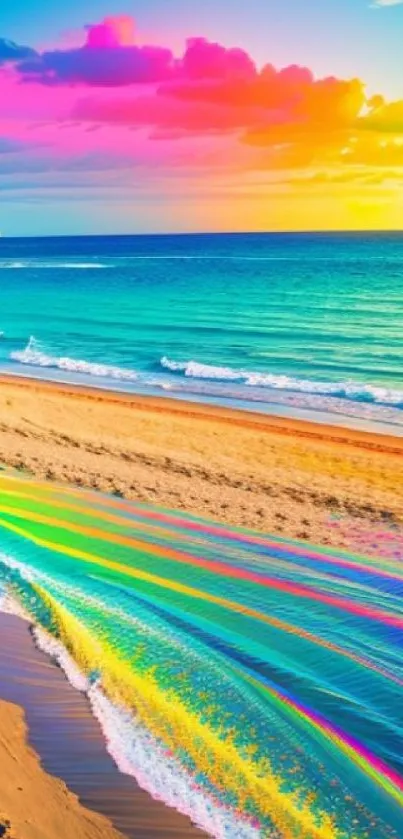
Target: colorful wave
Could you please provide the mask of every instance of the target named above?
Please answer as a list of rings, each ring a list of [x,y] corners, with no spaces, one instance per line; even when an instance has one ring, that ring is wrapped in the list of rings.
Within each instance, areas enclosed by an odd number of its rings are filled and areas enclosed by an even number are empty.
[[[403,834],[403,728],[402,695],[403,566],[398,558],[364,557],[270,537],[115,498],[30,480],[16,473],[0,473],[0,586],[26,610],[35,624],[38,642],[60,662],[77,688],[86,690],[105,731],[110,749],[122,771],[134,774],[145,789],[188,815],[212,836],[245,839],[399,839]]]

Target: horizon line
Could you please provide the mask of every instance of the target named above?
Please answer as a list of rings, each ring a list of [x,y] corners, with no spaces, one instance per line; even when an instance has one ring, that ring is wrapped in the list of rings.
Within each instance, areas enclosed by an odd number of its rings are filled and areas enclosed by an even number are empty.
[[[19,240],[26,239],[50,239],[73,238],[132,238],[182,237],[257,236],[286,236],[333,235],[403,235],[403,227],[401,228],[388,228],[349,229],[341,228],[298,230],[270,230],[264,231],[260,230],[238,231],[174,231],[119,233],[71,233],[49,234],[0,234],[0,249],[2,241],[13,239]]]

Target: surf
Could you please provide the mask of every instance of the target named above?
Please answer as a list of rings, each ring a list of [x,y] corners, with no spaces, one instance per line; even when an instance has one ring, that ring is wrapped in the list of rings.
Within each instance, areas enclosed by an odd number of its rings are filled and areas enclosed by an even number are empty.
[[[186,361],[177,361],[164,356],[160,360],[161,368],[176,374],[182,374],[185,378],[227,383],[239,383],[251,388],[267,388],[273,390],[291,391],[297,393],[336,397],[361,402],[372,402],[380,405],[403,408],[403,390],[362,383],[351,380],[344,382],[329,382],[298,378],[284,374],[277,374],[261,371],[254,371],[207,364],[192,360]]]
[[[31,336],[26,346],[23,350],[15,350],[10,353],[10,359],[23,365],[43,368],[56,369],[71,373],[86,374],[93,377],[98,378],[102,377],[120,381],[135,381],[137,378],[137,373],[133,370],[127,370],[116,366],[78,359],[67,356],[55,356],[48,353],[43,349],[41,343],[33,336]]]

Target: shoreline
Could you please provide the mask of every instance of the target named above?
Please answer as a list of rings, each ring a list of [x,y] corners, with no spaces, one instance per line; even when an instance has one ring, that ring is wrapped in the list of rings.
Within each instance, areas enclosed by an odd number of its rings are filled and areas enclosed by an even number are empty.
[[[371,433],[403,439],[402,412],[396,406],[377,403],[369,403],[371,407],[385,411],[389,410],[390,414],[378,417],[357,413],[359,406],[364,409],[366,403],[323,394],[316,394],[318,399],[328,400],[328,404],[311,404],[295,401],[296,397],[304,397],[304,393],[277,389],[271,390],[271,400],[262,400],[249,393],[249,398],[239,395],[230,395],[178,389],[169,385],[165,387],[138,383],[135,388],[127,387],[123,381],[117,381],[118,386],[114,387],[111,379],[99,376],[98,380],[89,374],[81,373],[70,379],[60,370],[52,369],[52,376],[44,376],[42,372],[44,368],[38,368],[34,374],[33,369],[26,373],[12,366],[8,369],[0,365],[0,380],[24,381],[80,391],[92,392],[131,399],[162,401],[174,404],[183,404],[189,408],[196,407],[234,412],[270,419],[295,420],[309,425],[331,427],[367,433]],[[340,410],[340,403],[344,404],[344,410]]]
[[[0,462],[38,477],[91,488],[139,502],[145,502],[208,517],[224,523],[342,548],[350,546],[349,537],[331,525],[335,517],[349,518],[355,528],[367,525],[369,544],[372,530],[380,524],[400,529],[403,519],[403,438],[171,399],[167,397],[149,397],[16,377],[0,376]]]
[[[56,836],[62,839],[73,839],[77,836],[87,839],[124,839],[123,835],[114,828],[107,818],[83,805],[76,794],[72,792],[61,778],[47,772],[44,767],[39,754],[32,746],[26,711],[22,704],[14,702],[10,697],[13,692],[12,685],[18,678],[23,685],[24,679],[29,680],[32,675],[29,658],[22,664],[22,654],[14,659],[13,642],[9,650],[9,634],[12,642],[16,632],[23,624],[23,632],[28,636],[28,625],[20,618],[0,612],[0,623],[7,636],[3,644],[0,638],[0,672],[8,681],[1,689],[0,704],[0,784],[1,790],[0,813],[0,835],[6,839],[39,839],[52,839]],[[4,651],[5,645],[13,661],[8,664]]]
[[[0,835],[7,839],[77,839],[147,839],[151,835],[157,839],[195,839],[206,835],[192,825],[189,819],[154,799],[138,786],[134,778],[120,772],[107,750],[107,743],[101,728],[92,711],[86,696],[73,687],[60,667],[36,645],[28,622],[17,616],[0,611],[0,672],[2,686],[0,692]]]
[[[7,839],[35,839],[40,835],[45,839],[53,839],[56,835],[62,839],[72,839],[78,835],[84,839],[123,839],[123,835],[114,830],[106,819],[82,806],[77,798],[60,779],[47,774],[42,767],[38,756],[28,744],[28,731],[22,706],[6,702],[0,698],[0,771],[2,799],[0,809],[0,835]],[[23,800],[24,818],[21,813],[21,800]],[[46,811],[46,819],[42,818]]]
[[[67,396],[72,395],[88,400],[128,405],[139,410],[148,410],[168,414],[183,414],[192,419],[202,419],[208,416],[214,417],[215,421],[262,430],[275,431],[280,434],[296,435],[300,437],[318,438],[331,442],[344,443],[348,445],[358,445],[362,448],[373,450],[381,449],[392,454],[403,454],[403,438],[392,433],[388,434],[374,430],[363,430],[330,423],[319,423],[315,421],[245,410],[239,407],[233,408],[165,396],[146,395],[105,389],[72,383],[66,383],[26,376],[19,376],[11,374],[0,374],[0,389],[9,384],[16,388],[28,388],[35,391],[56,392]]]

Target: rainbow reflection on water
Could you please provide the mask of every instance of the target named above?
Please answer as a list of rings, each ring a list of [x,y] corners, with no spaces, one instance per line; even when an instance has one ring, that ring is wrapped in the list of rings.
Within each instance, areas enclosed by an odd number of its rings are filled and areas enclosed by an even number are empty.
[[[39,642],[61,662],[78,688],[85,689],[103,725],[117,763],[155,796],[185,813],[212,835],[219,837],[302,839],[399,839],[403,834],[403,566],[398,559],[364,557],[223,526],[183,514],[74,489],[41,483],[14,473],[0,473],[0,584],[36,622]]]

